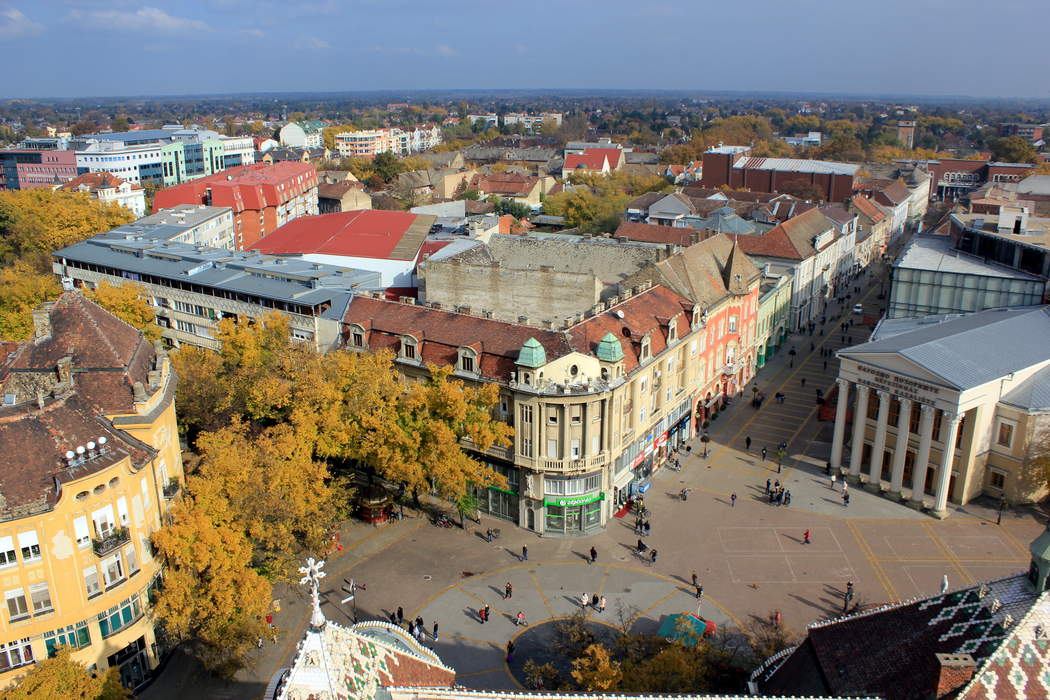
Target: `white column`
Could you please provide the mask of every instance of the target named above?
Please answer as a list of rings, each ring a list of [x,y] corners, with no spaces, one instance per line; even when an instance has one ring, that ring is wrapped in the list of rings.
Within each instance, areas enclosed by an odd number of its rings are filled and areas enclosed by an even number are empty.
[[[958,413],[945,413],[944,418],[947,422],[947,427],[948,432],[944,440],[944,450],[942,454],[941,466],[937,476],[935,495],[934,513],[941,517],[947,515],[946,507],[951,473],[954,461],[954,454],[957,441],[958,428],[961,421],[962,415]]]
[[[912,404],[912,400],[901,398],[900,403],[900,410],[896,427],[897,433],[894,449],[894,455],[892,464],[890,493],[898,497],[901,493],[909,435],[910,419]]]
[[[912,484],[911,505],[920,509],[924,506],[925,479],[929,460],[932,438],[934,419],[937,408],[922,403],[921,408],[922,413],[919,431],[920,439],[919,447],[913,469]]]
[[[881,479],[881,469],[885,448],[889,407],[892,397],[888,392],[877,390],[879,405],[875,437],[873,443],[869,468],[868,489],[879,490]]]
[[[840,469],[842,455],[850,382],[843,378],[837,378],[838,391],[831,457],[831,468],[837,474]]]
[[[855,481],[860,476],[862,455],[867,417],[867,407],[870,388],[864,385],[857,384],[856,399],[854,411],[853,432],[849,475]]]

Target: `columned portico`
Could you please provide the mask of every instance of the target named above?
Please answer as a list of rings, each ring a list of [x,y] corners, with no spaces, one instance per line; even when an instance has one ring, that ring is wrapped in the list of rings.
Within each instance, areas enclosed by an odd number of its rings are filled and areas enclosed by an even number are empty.
[[[933,510],[933,514],[942,519],[947,516],[947,503],[951,474],[954,463],[955,449],[957,441],[958,429],[961,419],[961,414],[955,413],[945,413],[943,420],[947,433],[944,437],[944,447],[940,466],[936,479],[935,501]]]
[[[878,404],[878,409],[875,438],[872,447],[869,469],[868,482],[864,487],[875,492],[880,491],[881,475],[881,470],[885,449],[889,408],[892,397],[887,391],[877,390]]]
[[[838,387],[836,411],[831,458],[831,468],[837,474],[841,467],[842,454],[850,384],[846,379],[838,378],[837,383]]]
[[[863,450],[868,399],[870,389],[866,385],[858,384],[856,388],[856,401],[854,411],[853,432],[849,475],[850,481],[856,483],[859,479]]]
[[[914,465],[911,487],[912,491],[909,505],[921,510],[925,504],[923,499],[932,439],[933,425],[936,408],[922,403],[921,408],[922,413],[919,430],[920,439],[919,448]]]
[[[899,402],[899,412],[896,430],[897,431],[892,465],[890,494],[899,499],[901,494],[909,436],[910,420],[912,405],[911,399],[901,398]]]

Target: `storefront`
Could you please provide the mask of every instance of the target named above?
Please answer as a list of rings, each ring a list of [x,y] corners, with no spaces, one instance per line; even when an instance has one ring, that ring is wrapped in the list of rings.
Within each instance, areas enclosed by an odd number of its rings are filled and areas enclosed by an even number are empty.
[[[604,491],[598,493],[575,497],[551,497],[545,498],[544,503],[546,513],[545,532],[559,534],[578,534],[600,528],[602,503],[605,497]]]
[[[486,488],[475,487],[474,494],[478,502],[478,510],[483,513],[518,524],[520,515],[520,501],[519,470],[516,466],[486,460],[487,464],[495,471],[503,475],[506,480],[506,487],[490,486]]]
[[[148,656],[144,637],[139,637],[129,645],[107,658],[109,666],[118,668],[121,682],[124,687],[133,689],[141,685],[146,681],[150,670]]]
[[[690,437],[690,414],[691,400],[686,400],[674,409],[668,416],[669,427],[667,431],[669,445],[671,450],[677,450],[683,447]]]

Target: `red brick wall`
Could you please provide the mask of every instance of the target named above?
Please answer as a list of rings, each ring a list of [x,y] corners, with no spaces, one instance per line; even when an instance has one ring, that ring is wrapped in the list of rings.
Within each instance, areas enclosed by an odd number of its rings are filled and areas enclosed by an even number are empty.
[[[739,156],[730,154],[710,153],[703,153],[702,187],[717,188],[730,183],[730,173],[734,160]]]

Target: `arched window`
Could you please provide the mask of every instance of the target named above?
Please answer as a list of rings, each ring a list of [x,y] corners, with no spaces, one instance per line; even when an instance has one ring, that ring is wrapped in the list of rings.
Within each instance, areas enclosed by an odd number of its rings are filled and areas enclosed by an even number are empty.
[[[417,340],[411,336],[402,336],[401,341],[400,356],[405,359],[415,360],[419,360],[418,345]]]
[[[365,331],[361,326],[354,324],[350,326],[350,338],[349,338],[351,347],[361,348],[365,347]]]
[[[479,364],[477,354],[475,351],[469,348],[459,348],[459,355],[458,369],[463,372],[470,373],[477,373],[479,370]]]

